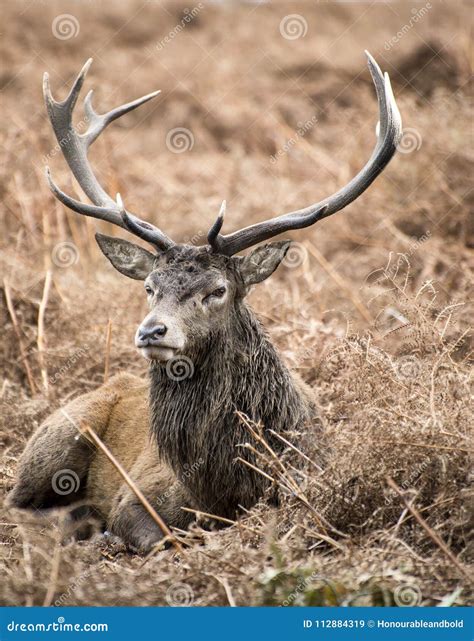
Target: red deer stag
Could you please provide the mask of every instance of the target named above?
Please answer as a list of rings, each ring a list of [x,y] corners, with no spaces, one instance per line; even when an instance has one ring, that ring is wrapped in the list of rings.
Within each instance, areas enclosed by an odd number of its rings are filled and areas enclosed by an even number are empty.
[[[111,122],[154,97],[156,92],[100,115],[93,109],[90,91],[83,102],[89,126],[86,132],[79,135],[72,123],[72,114],[91,62],[87,62],[63,102],[57,102],[51,95],[47,73],[44,78],[45,101],[54,132],[72,173],[92,204],[84,204],[61,191],[47,172],[51,192],[65,205],[77,213],[113,223],[152,245],[154,252],[118,238],[95,234],[99,247],[119,273],[143,281],[150,311],[140,325],[134,341],[139,352],[151,362],[149,382],[121,373],[97,390],[79,397],[47,419],[32,436],[19,462],[16,484],[9,497],[12,506],[44,508],[80,500],[91,507],[110,531],[122,537],[131,550],[148,551],[161,537],[161,531],[101,453],[95,450],[84,436],[78,436],[77,425],[85,420],[113,451],[169,526],[187,527],[192,517],[181,508],[186,506],[233,519],[240,507],[250,508],[267,488],[267,480],[237,460],[237,445],[248,439],[235,410],[264,425],[266,438],[280,451],[281,442],[272,436],[269,429],[281,434],[299,432],[321,438],[312,392],[288,370],[245,300],[250,287],[268,278],[283,260],[291,241],[280,240],[259,246],[243,257],[236,254],[284,232],[308,227],[346,207],[366,190],[386,166],[394,154],[401,135],[401,120],[387,73],[384,77],[374,59],[367,54],[380,112],[377,142],[370,160],[348,184],[323,201],[223,236],[224,206],[208,234],[208,245],[198,247],[175,243],[163,231],[126,211],[118,194],[115,201],[102,188],[89,165],[88,148]],[[61,474],[72,473],[77,482],[71,493],[57,492]]]

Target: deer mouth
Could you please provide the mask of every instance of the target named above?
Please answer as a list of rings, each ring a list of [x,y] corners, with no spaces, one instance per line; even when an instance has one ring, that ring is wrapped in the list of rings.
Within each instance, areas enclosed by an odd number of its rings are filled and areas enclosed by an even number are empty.
[[[143,356],[146,360],[151,361],[158,361],[165,362],[172,359],[175,355],[178,349],[170,346],[160,345],[149,345],[147,346],[137,348],[141,356]]]

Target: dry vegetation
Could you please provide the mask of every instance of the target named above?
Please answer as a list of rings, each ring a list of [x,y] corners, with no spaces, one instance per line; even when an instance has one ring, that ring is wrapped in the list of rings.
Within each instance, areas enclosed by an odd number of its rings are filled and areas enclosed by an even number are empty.
[[[65,190],[78,193],[55,146],[41,98],[41,74],[48,68],[56,93],[63,91],[88,56],[96,58],[88,82],[96,88],[96,106],[105,109],[159,87],[163,93],[158,100],[114,124],[91,154],[110,192],[121,192],[130,208],[164,227],[177,240],[202,243],[224,197],[228,202],[227,230],[307,204],[334,191],[355,173],[373,148],[376,103],[362,50],[367,47],[391,77],[403,118],[417,149],[398,155],[378,182],[348,210],[307,231],[292,234],[296,244],[285,266],[252,293],[253,303],[287,361],[315,388],[331,446],[327,471],[321,476],[307,459],[295,453],[282,470],[267,453],[260,463],[281,485],[281,506],[258,505],[228,530],[193,528],[184,559],[169,549],[144,559],[127,555],[118,543],[99,536],[79,543],[67,539],[64,513],[30,514],[1,508],[2,604],[127,605],[321,604],[325,603],[390,604],[405,599],[424,604],[469,604],[472,552],[469,477],[469,296],[474,238],[468,211],[474,200],[470,188],[468,5],[435,5],[392,46],[384,46],[413,17],[410,6],[300,4],[207,6],[168,43],[160,44],[186,14],[184,5],[141,2],[23,2],[5,4],[2,40],[1,202],[1,372],[2,495],[12,487],[16,461],[30,433],[54,407],[100,384],[104,376],[108,319],[112,319],[110,373],[125,369],[145,375],[146,365],[134,353],[132,337],[146,307],[141,284],[122,279],[99,254],[92,237],[97,225],[64,210],[48,192],[42,169],[46,161]],[[287,13],[303,14],[309,28],[305,36],[291,41],[280,36],[279,23]],[[66,13],[76,16],[81,30],[76,36],[62,41],[52,34],[52,19]],[[174,154],[165,145],[168,131],[183,126],[194,134],[193,149]],[[52,275],[42,328],[37,322],[48,270]],[[319,446],[309,438],[305,456]],[[10,296],[17,328],[6,304]],[[309,121],[304,137],[295,131]]]

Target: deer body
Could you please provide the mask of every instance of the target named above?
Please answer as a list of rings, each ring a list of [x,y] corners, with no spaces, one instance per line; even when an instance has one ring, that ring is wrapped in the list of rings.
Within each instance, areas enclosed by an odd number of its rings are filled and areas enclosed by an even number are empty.
[[[47,507],[60,503],[52,482],[53,477],[73,471],[80,480],[77,490],[63,497],[69,502],[81,499],[102,519],[107,528],[122,536],[130,548],[144,552],[161,537],[161,533],[103,453],[94,450],[84,436],[79,437],[77,428],[83,421],[91,426],[128,471],[156,509],[169,525],[184,528],[192,518],[181,507],[188,507],[234,519],[239,507],[250,508],[263,493],[268,483],[264,477],[236,461],[237,455],[254,462],[239,446],[248,440],[248,433],[236,414],[238,408],[256,422],[283,434],[310,431],[312,438],[322,438],[310,389],[288,371],[255,317],[245,303],[241,303],[229,326],[211,337],[193,353],[193,370],[184,378],[170,376],[163,364],[152,362],[149,382],[127,374],[118,375],[96,391],[80,397],[52,416],[34,434],[19,462],[17,485],[10,496],[10,502],[18,507]],[[272,445],[277,452],[282,444],[274,438]]]
[[[370,160],[350,183],[320,203],[245,228],[222,236],[225,202],[208,235],[208,245],[199,247],[176,244],[158,228],[126,211],[118,194],[115,202],[100,185],[88,162],[87,150],[110,122],[156,96],[157,92],[101,115],[93,110],[90,92],[84,102],[89,129],[80,136],[72,124],[72,114],[91,61],[87,62],[64,102],[53,100],[46,74],[44,82],[45,101],[55,134],[73,174],[93,204],[85,204],[64,194],[47,174],[51,189],[59,200],[78,213],[108,221],[152,244],[154,253],[122,239],[95,234],[102,252],[119,272],[131,278],[144,281],[150,311],[137,330],[135,344],[140,354],[150,361],[150,379],[148,383],[124,373],[99,389],[79,398],[51,416],[32,436],[19,462],[17,482],[9,498],[13,506],[42,508],[82,500],[101,516],[109,529],[121,535],[130,548],[146,551],[162,536],[158,527],[111,466],[77,430],[82,421],[90,425],[121,462],[168,525],[185,528],[191,518],[183,506],[233,519],[240,507],[249,508],[263,495],[269,481],[255,469],[254,453],[241,445],[250,439],[236,412],[240,412],[262,426],[263,434],[276,452],[281,451],[281,441],[272,434],[307,434],[321,442],[320,464],[324,458],[324,447],[311,391],[288,370],[245,300],[249,289],[269,277],[285,257],[290,241],[258,244],[286,231],[307,227],[347,206],[373,182],[394,155],[401,133],[401,121],[388,78],[369,55],[369,67],[376,89],[380,115],[379,138]],[[78,481],[72,492],[57,491],[59,474],[69,472]],[[244,257],[236,254],[254,245],[259,245]]]

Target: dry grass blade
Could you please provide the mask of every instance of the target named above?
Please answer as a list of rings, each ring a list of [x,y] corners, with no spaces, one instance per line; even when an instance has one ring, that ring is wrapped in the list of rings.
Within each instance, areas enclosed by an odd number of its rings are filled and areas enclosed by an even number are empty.
[[[104,384],[108,382],[109,377],[110,363],[110,355],[112,332],[112,321],[110,318],[108,321],[106,335],[105,359],[104,368]]]
[[[298,500],[302,502],[305,506],[313,515],[316,519],[318,526],[326,531],[322,525],[322,520],[321,516],[300,492],[296,492],[281,481],[281,480],[273,478],[258,467],[245,460],[240,457],[236,457],[236,460],[242,463],[251,469],[255,471],[274,483],[280,486],[284,491],[294,495]],[[339,549],[343,549],[343,545],[340,544],[327,534],[315,533],[320,539]]]
[[[233,520],[220,516],[186,507],[182,507],[181,509],[186,512],[194,514],[198,517],[203,517],[218,521],[224,523],[228,525],[234,525],[245,530],[249,531],[258,536],[261,536],[261,532],[244,524],[240,521]]]
[[[408,502],[402,491],[394,481],[389,477],[387,477],[387,483],[398,495],[402,500],[406,507],[415,519],[433,541],[442,551],[446,556],[455,566],[464,577],[472,584],[472,577],[460,563],[456,556],[452,552],[445,543],[438,535],[426,522],[421,516],[419,512]]]
[[[52,278],[52,272],[48,270],[46,274],[42,298],[40,303],[38,317],[37,343],[38,349],[38,358],[40,366],[43,388],[46,395],[48,395],[49,391],[47,368],[45,360],[45,343],[46,345],[45,334],[44,319],[47,306]]]
[[[339,535],[344,536],[341,532],[339,532],[316,511],[295,480],[285,467],[280,458],[261,434],[257,431],[258,425],[255,430],[251,422],[244,413],[236,412],[240,419],[249,431],[254,439],[263,446],[270,456],[272,462],[277,466],[276,473],[282,478],[279,480],[269,476],[267,477],[270,478],[288,492],[294,494],[313,514],[319,527],[323,531],[325,536],[327,536],[326,526]],[[272,430],[268,431],[279,437],[280,440],[302,456],[302,453],[296,447],[291,445],[287,439],[277,434]],[[239,460],[248,466],[253,467],[250,463],[240,458],[236,460]],[[256,456],[261,454],[249,445],[247,447],[253,450]],[[261,475],[266,475],[260,468],[254,467]],[[331,537],[326,538],[333,544],[337,543]]]
[[[232,607],[236,607],[236,603],[231,590],[228,582],[226,578],[222,578],[214,574],[209,574],[209,576],[211,576],[219,582],[223,587],[227,597],[229,605]]]
[[[128,474],[127,472],[91,427],[87,425],[80,426],[80,431],[84,434],[102,451],[119,473],[127,485],[133,492],[142,504],[145,509],[154,521],[159,527],[163,533],[165,539],[170,541],[181,555],[185,555],[184,549],[163,520]]]
[[[55,529],[56,539],[52,561],[50,577],[48,586],[43,603],[43,607],[47,607],[51,606],[56,590],[59,573],[61,557],[61,528]]]
[[[22,362],[26,375],[31,393],[35,395],[36,387],[23,342],[20,329],[11,296],[10,286],[5,278],[3,284],[7,308],[10,316],[15,334],[17,338]]]
[[[320,473],[323,471],[322,468],[313,461],[304,453],[293,444],[280,434],[269,428],[269,432],[287,446],[298,454],[307,462]]]

